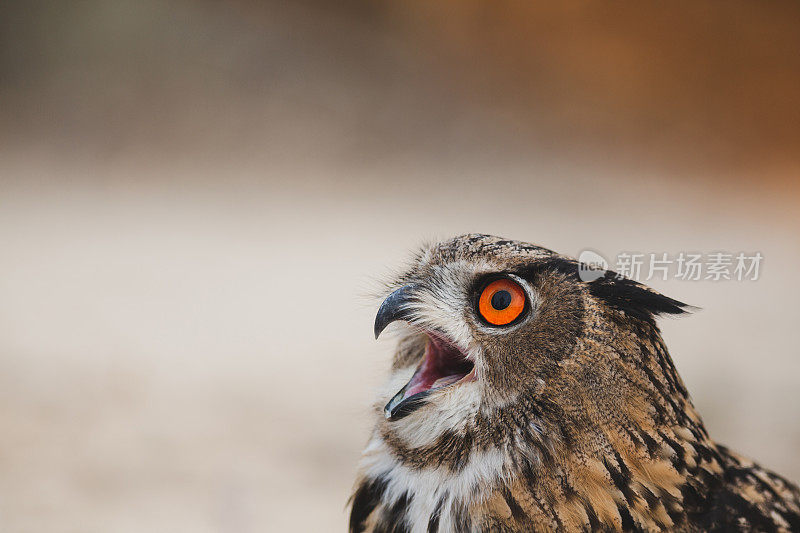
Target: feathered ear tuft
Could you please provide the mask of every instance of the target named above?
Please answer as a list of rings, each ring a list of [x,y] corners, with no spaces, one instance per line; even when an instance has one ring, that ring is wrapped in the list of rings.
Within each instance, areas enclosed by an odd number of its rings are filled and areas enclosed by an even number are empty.
[[[603,301],[612,308],[645,321],[653,322],[655,317],[664,314],[677,315],[690,312],[697,308],[663,295],[646,286],[627,278],[619,277],[615,272],[607,271],[604,276],[588,283],[592,295]]]
[[[583,281],[580,271],[582,267],[577,260],[557,256],[539,264],[537,270],[547,269],[558,272],[570,278],[585,284],[589,287],[590,293],[613,309],[623,312],[627,315],[649,322],[654,323],[656,317],[663,314],[676,315],[692,312],[698,308],[666,296],[640,283],[621,276],[615,272],[609,270],[596,272],[600,276],[590,281]]]

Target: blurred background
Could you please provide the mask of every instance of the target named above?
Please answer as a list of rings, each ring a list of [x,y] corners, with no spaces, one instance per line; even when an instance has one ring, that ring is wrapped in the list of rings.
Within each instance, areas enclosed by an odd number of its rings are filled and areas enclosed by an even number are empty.
[[[0,6],[0,441],[0,522],[4,531],[181,532],[343,531],[357,459],[369,431],[368,405],[387,367],[392,341],[371,339],[377,282],[398,266],[420,242],[475,231],[531,241],[574,256],[587,247],[612,257],[619,252],[760,252],[765,256],[758,282],[652,281],[653,287],[703,309],[690,317],[662,321],[666,340],[712,436],[796,481],[800,479],[800,360],[796,339],[800,294],[794,275],[800,262],[800,5],[795,2],[559,3],[475,0],[346,1],[30,0]]]

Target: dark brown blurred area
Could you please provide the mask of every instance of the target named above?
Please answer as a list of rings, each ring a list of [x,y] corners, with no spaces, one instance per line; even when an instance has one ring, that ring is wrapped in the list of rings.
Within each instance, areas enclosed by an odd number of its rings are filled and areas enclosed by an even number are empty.
[[[795,2],[685,2],[666,4],[533,3],[520,1],[364,2],[124,2],[105,2],[14,2],[3,6],[0,52],[3,110],[1,124],[4,143],[48,142],[67,150],[109,154],[132,150],[255,152],[284,154],[287,146],[300,151],[324,150],[393,157],[412,151],[438,158],[447,153],[477,150],[491,155],[539,151],[601,163],[608,160],[727,177],[759,176],[786,183],[797,173],[800,141],[800,6]]]
[[[742,166],[795,165],[800,138],[800,53],[800,6],[790,1],[760,5],[744,2],[682,2],[666,4],[619,3],[612,5],[587,2],[566,3],[472,2],[417,2],[406,31],[420,37],[419,49],[444,58],[437,67],[461,80],[464,94],[490,105],[495,103],[515,116],[523,131],[551,150],[567,139],[568,151],[588,150],[627,160],[632,152],[657,164],[709,166],[729,170]]]
[[[343,531],[350,487],[372,420],[369,410],[389,363],[393,340],[371,338],[380,280],[398,268],[419,243],[474,231],[534,242],[572,256],[587,248],[603,253],[758,252],[764,256],[761,278],[751,282],[652,280],[652,287],[703,310],[661,325],[673,358],[712,437],[795,480],[800,479],[799,356],[794,335],[800,316],[797,266],[800,262],[800,2],[555,3],[512,1],[384,1],[32,0],[0,3],[0,435],[0,530],[14,532],[178,532]]]

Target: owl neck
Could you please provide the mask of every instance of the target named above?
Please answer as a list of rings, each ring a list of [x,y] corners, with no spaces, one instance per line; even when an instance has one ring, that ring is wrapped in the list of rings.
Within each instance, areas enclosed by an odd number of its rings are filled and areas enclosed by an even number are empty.
[[[686,493],[699,502],[723,479],[720,456],[689,400],[682,394],[673,395],[671,409],[652,410],[653,398],[628,395],[614,409],[599,398],[586,398],[579,409],[565,410],[563,401],[542,390],[503,408],[480,414],[459,430],[446,430],[425,445],[415,446],[401,440],[388,424],[379,424],[362,460],[362,477],[354,502],[365,508],[371,520],[391,524],[401,519],[414,524],[439,520],[439,530],[491,529],[497,520],[511,521],[513,530],[601,529],[620,528],[636,524],[655,529],[677,528],[691,503],[686,500]]]
[[[631,524],[643,524],[653,528],[675,528],[686,509],[683,491],[695,476],[702,481],[691,488],[697,498],[722,474],[714,447],[692,409],[686,413],[687,424],[649,422],[645,425],[622,424],[588,428],[585,419],[558,412],[560,419],[574,425],[571,430],[547,420],[552,408],[540,400],[519,403],[514,407],[478,418],[461,432],[445,432],[429,446],[416,448],[402,444],[388,432],[378,429],[365,452],[362,464],[363,476],[353,502],[363,508],[374,524],[392,524],[401,519],[414,524],[438,520],[439,530],[491,529],[500,520],[512,521],[514,530],[534,530],[623,528]]]
[[[590,426],[582,415],[572,419],[569,430],[557,429],[542,420],[542,436],[552,430],[554,438],[542,437],[536,444],[528,440],[511,451],[511,482],[496,490],[525,527],[533,530],[634,529],[634,523],[645,529],[674,529],[680,524],[687,511],[684,490],[689,486],[695,499],[705,498],[709,490],[721,482],[723,472],[716,447],[709,439],[701,422],[689,404],[683,419],[658,422],[648,418],[621,415],[619,425]],[[536,460],[526,462],[523,458],[532,455]]]

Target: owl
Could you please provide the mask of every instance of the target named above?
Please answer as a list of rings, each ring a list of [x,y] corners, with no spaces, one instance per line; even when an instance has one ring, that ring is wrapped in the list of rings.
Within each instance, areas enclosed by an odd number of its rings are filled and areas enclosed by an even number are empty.
[[[376,422],[362,455],[351,503],[350,532],[394,532],[661,531],[800,531],[800,490],[791,482],[711,440],[675,368],[655,321],[657,316],[686,313],[688,306],[607,270],[583,282],[577,261],[532,244],[472,233],[421,249],[408,269],[393,282],[375,317],[375,338],[390,324],[399,320],[401,332],[388,378],[374,407]]]

